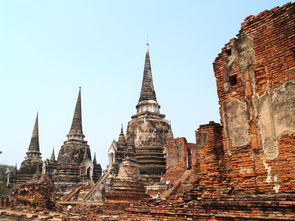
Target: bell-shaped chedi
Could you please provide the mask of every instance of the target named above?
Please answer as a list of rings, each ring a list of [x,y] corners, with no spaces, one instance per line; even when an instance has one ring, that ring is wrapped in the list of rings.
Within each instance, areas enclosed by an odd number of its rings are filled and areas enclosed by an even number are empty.
[[[164,118],[166,116],[160,113],[160,106],[157,100],[153,81],[151,65],[149,48],[147,48],[144,67],[142,85],[138,104],[136,105],[137,113],[131,117],[133,118],[128,124],[126,136],[126,140],[127,144],[133,146],[135,150],[135,158],[137,161],[141,175],[147,184],[148,184],[160,181],[161,174],[165,172],[166,163],[165,162],[165,158],[163,153],[165,144],[167,139],[173,138],[170,122]]]
[[[91,154],[90,147],[84,139],[85,135],[83,134],[82,123],[81,91],[80,87],[79,91],[72,122],[71,126],[70,131],[67,136],[68,139],[65,141],[60,150],[58,156],[56,164],[56,171],[53,177],[54,183],[56,187],[58,197],[70,191],[74,188],[80,185],[93,185],[93,178],[95,182],[101,175],[101,169],[100,165],[96,163],[95,168],[91,158]]]
[[[16,180],[17,183],[23,183],[31,179],[35,173],[37,169],[40,170],[42,166],[42,162],[40,149],[39,144],[39,139],[38,118],[38,112],[37,114],[32,135],[29,147],[27,152],[26,153],[25,159],[21,164]]]
[[[106,200],[137,200],[146,197],[145,190],[142,185],[149,185],[159,181],[165,170],[166,165],[163,151],[167,139],[173,138],[170,122],[165,119],[165,115],[161,114],[159,110],[160,106],[157,101],[153,82],[149,50],[147,48],[143,76],[142,86],[138,103],[136,107],[138,112],[130,118],[133,118],[128,124],[126,135],[125,137],[122,128],[118,141],[113,141],[108,151],[109,159],[108,170],[85,198],[85,200],[92,201],[98,201],[102,202]]]
[[[87,157],[91,159],[89,145],[88,147],[87,141],[84,140],[85,135],[83,134],[82,123],[82,118],[81,97],[81,87],[79,90],[78,97],[76,103],[74,114],[70,130],[67,136],[68,139],[65,141],[59,152],[57,161],[63,164],[65,164],[78,163],[78,164],[82,163],[84,155],[84,152],[87,151]]]
[[[144,117],[148,115],[152,115],[154,117],[164,118],[166,116],[162,114],[160,114],[160,106],[157,101],[156,94],[154,87],[152,73],[150,58],[149,49],[149,44],[147,44],[147,48],[144,67],[143,76],[141,91],[139,99],[139,101],[136,107],[137,109],[137,114],[131,117],[133,118],[140,117]]]

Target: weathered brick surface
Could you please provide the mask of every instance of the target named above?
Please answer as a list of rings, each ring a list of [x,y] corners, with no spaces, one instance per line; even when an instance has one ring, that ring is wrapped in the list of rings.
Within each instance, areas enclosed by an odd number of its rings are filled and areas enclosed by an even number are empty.
[[[177,138],[169,140],[166,142],[166,160],[167,168],[173,167],[184,168],[191,168],[192,164],[196,161],[194,152],[196,151],[195,148],[195,144],[191,143],[188,143],[186,139],[183,137],[179,138]]]
[[[198,164],[195,164],[194,168],[198,182],[197,183],[199,194],[212,194],[222,191],[223,180],[225,179],[224,169],[225,171],[224,162],[224,156],[222,138],[222,127],[219,123],[210,122],[209,124],[203,125],[196,131],[196,141],[199,158]]]
[[[162,182],[167,182],[165,181],[169,179],[172,183],[174,183],[178,180],[179,180],[186,170],[191,169],[193,165],[195,165],[198,160],[198,156],[196,148],[196,144],[190,143],[188,143],[186,139],[183,137],[180,138],[178,138],[167,140],[166,145],[166,162],[167,168],[165,174],[163,175]]]
[[[55,198],[55,194],[53,182],[51,181],[47,175],[42,175],[39,180],[32,180],[22,184],[18,184],[14,186],[12,192],[11,196],[12,202],[13,207],[18,208],[26,208],[44,210],[51,209],[56,209]]]
[[[295,203],[294,199],[295,185],[295,78],[295,17],[295,3],[289,3],[283,6],[264,11],[257,15],[246,18],[237,37],[231,40],[222,50],[214,62],[214,70],[220,107],[221,124],[211,122],[205,125],[201,125],[196,132],[196,145],[187,143],[185,138],[180,138],[168,140],[166,149],[167,159],[167,170],[163,180],[171,179],[177,179],[176,187],[166,194],[168,200],[152,199],[144,199],[139,202],[131,200],[144,193],[143,185],[136,185],[127,179],[118,179],[108,197],[109,201],[105,205],[88,208],[84,205],[74,208],[86,214],[87,220],[99,220],[100,215],[116,215],[111,220],[159,220],[295,220]],[[164,166],[164,162],[155,166],[156,155],[162,155],[161,148],[156,153],[148,149],[152,146],[162,147],[168,138],[170,126],[166,121],[159,120],[152,122],[138,117],[142,115],[140,105],[148,105],[141,103],[138,107],[139,112],[128,126],[127,141],[138,144],[135,149],[137,153],[135,158],[141,162],[141,167],[146,164],[153,165],[146,170],[149,176],[156,171],[158,177]],[[155,131],[149,132],[149,124],[154,124]],[[188,151],[191,152],[192,169],[188,159]],[[143,160],[152,156],[153,160],[142,164]],[[162,134],[160,141],[150,134],[157,135]],[[125,200],[125,202],[118,202],[118,198]]]
[[[217,85],[220,108],[221,121],[224,127],[224,146],[231,185],[236,192],[260,193],[289,192],[294,192],[293,178],[286,179],[286,177],[295,177],[295,174],[290,170],[295,166],[293,158],[294,137],[283,138],[289,134],[295,134],[295,122],[294,118],[295,108],[295,64],[294,58],[295,38],[294,2],[281,7],[277,7],[269,11],[267,10],[257,15],[246,18],[242,25],[240,33],[225,46],[214,62],[214,69]]]

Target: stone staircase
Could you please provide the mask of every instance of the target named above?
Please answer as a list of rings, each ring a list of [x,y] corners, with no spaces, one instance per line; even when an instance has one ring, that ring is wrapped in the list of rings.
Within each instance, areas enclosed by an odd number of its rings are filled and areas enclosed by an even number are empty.
[[[185,170],[185,171],[181,177],[174,183],[173,187],[161,193],[161,197],[162,199],[166,199],[171,198],[171,197],[176,195],[180,195],[186,190],[192,188],[192,184],[189,184],[191,183],[187,181],[189,178],[191,174],[192,170]]]
[[[79,201],[83,200],[86,194],[88,194],[92,187],[93,186],[88,185],[86,186],[80,186],[73,189],[67,194],[62,197],[61,200],[64,201]]]
[[[111,170],[108,170],[94,185],[91,189],[85,196],[83,200],[86,201],[98,201],[103,202],[104,200],[101,192],[104,188],[106,184],[107,179],[108,179],[111,172]]]
[[[71,201],[74,196],[77,195],[82,188],[82,186],[80,186],[74,189],[70,192],[62,197],[61,198],[62,201]]]

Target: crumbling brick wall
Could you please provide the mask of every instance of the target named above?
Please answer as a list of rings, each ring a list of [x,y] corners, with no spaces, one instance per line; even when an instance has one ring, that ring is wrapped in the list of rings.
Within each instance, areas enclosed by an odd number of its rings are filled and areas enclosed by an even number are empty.
[[[162,181],[164,182],[168,179],[171,181],[175,181],[179,179],[183,174],[185,170],[191,169],[193,165],[195,165],[198,160],[197,158],[198,156],[196,153],[196,144],[190,143],[187,142],[186,138],[182,137],[178,138],[167,140],[166,145],[166,164],[167,168],[166,172],[163,177]]]
[[[42,175],[39,180],[32,180],[22,184],[18,184],[14,186],[12,191],[11,198],[13,207],[19,208],[36,209],[48,209],[53,210],[57,208],[57,206],[55,202],[55,192],[53,183],[50,178],[46,175]]]
[[[224,147],[231,184],[237,192],[273,193],[294,192],[295,162],[294,156],[295,152],[295,141],[294,137],[295,131],[295,32],[295,20],[294,16],[295,8],[294,3],[288,3],[283,6],[264,11],[257,15],[247,17],[242,24],[239,34],[226,45],[213,63],[217,86],[220,108],[221,121],[224,128],[223,135]]]
[[[202,125],[201,124],[198,130],[196,130],[196,142],[198,155],[199,159],[198,163],[194,165],[195,174],[199,191],[199,194],[219,194],[225,190],[226,186],[225,182],[226,178],[224,163],[224,154],[222,138],[222,126],[219,124],[212,121],[208,124]]]
[[[191,166],[195,160],[194,156],[195,148],[195,144],[189,143],[187,142],[186,138],[182,137],[181,138],[177,138],[169,140],[166,143],[166,157],[167,163],[166,161],[167,168],[174,167],[187,168],[191,167]]]

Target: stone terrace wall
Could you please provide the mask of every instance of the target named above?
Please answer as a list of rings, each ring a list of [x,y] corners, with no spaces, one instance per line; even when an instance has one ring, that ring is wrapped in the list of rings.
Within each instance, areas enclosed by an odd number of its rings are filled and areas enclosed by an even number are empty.
[[[295,9],[294,3],[288,3],[283,6],[264,11],[257,15],[247,17],[243,23],[237,38],[232,39],[225,46],[214,62],[214,69],[217,85],[220,108],[221,121],[224,128],[224,148],[230,174],[231,185],[236,192],[263,193],[295,192],[295,172],[295,130],[295,33],[294,29],[295,25],[294,13]]]

